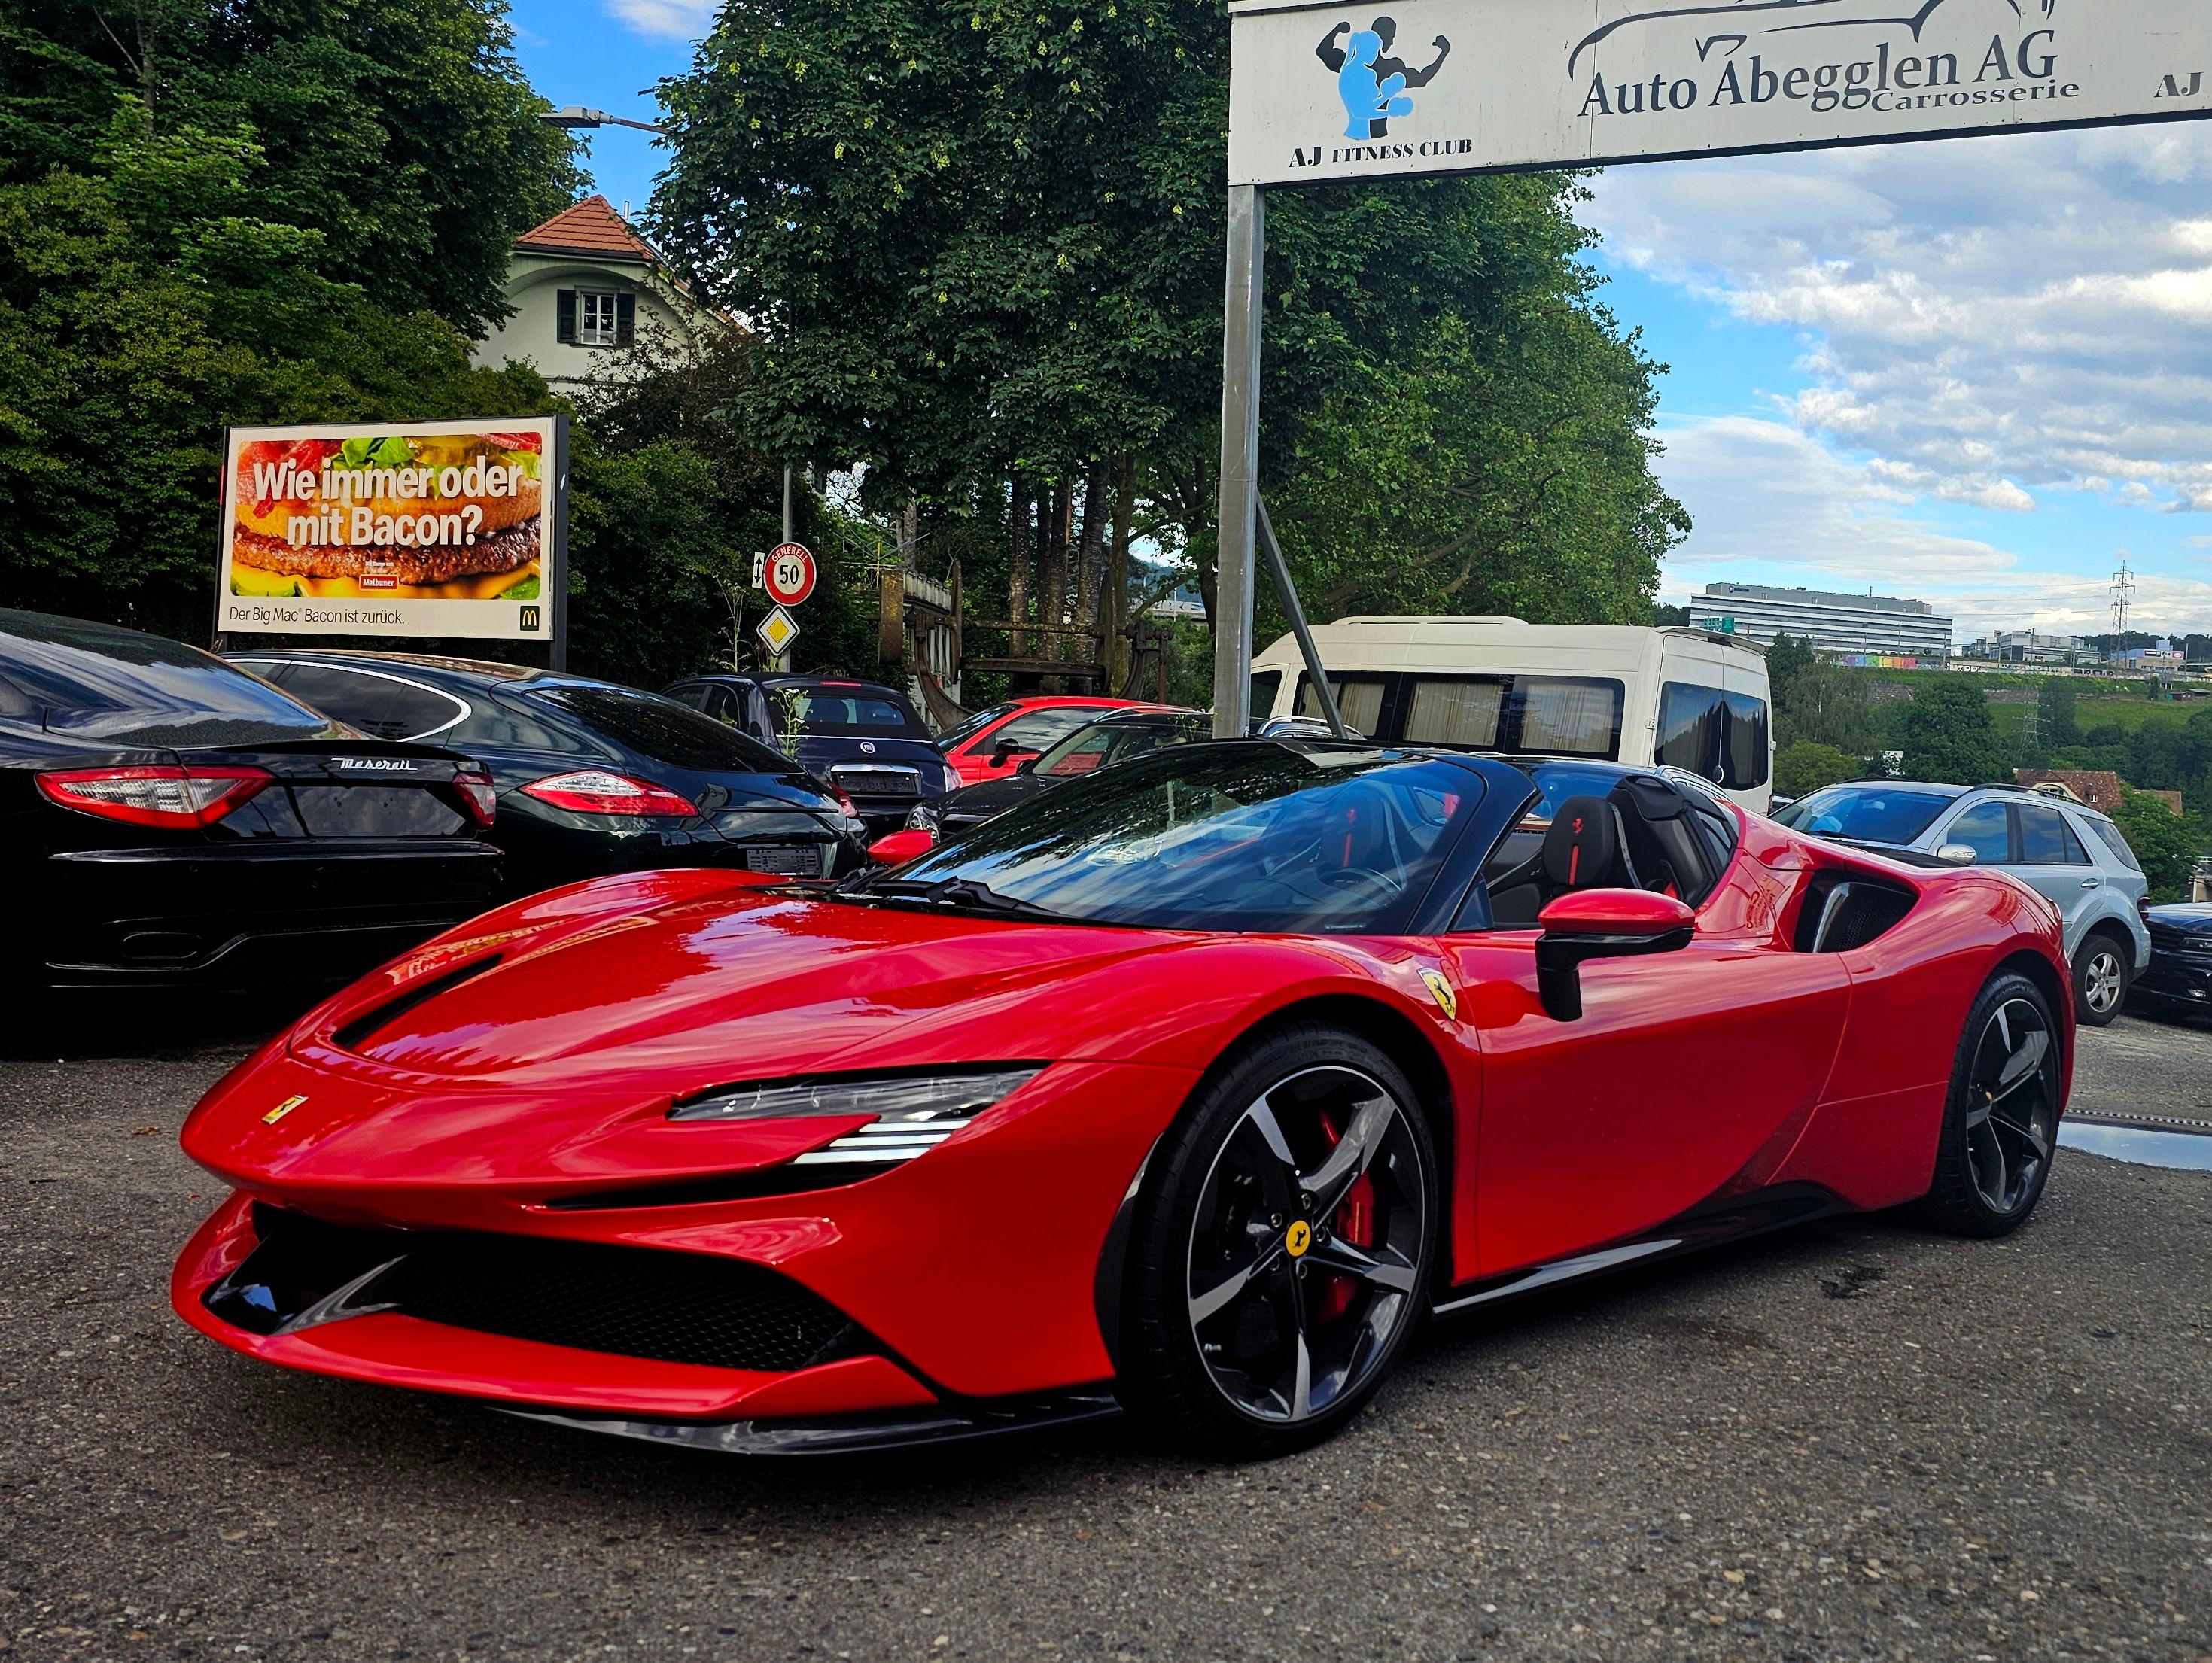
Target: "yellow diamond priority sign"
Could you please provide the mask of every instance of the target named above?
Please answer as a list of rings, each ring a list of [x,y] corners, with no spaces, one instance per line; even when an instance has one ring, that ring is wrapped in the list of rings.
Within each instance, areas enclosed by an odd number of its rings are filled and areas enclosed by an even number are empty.
[[[757,632],[760,640],[772,652],[780,656],[787,652],[800,633],[799,628],[785,608],[780,605],[770,610],[758,626]]]

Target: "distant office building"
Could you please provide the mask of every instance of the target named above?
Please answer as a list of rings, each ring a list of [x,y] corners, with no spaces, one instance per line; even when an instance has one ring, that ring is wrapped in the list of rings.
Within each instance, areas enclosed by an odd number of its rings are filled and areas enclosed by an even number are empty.
[[[2022,665],[2069,665],[2081,658],[2094,659],[2094,649],[2078,636],[2039,634],[2031,631],[1999,632],[1973,642],[1961,651],[1966,658]]]
[[[2169,640],[2161,640],[2151,646],[2130,648],[2114,652],[2108,656],[2108,662],[2116,666],[2136,670],[2178,670],[2186,663],[2185,652]]]
[[[1716,584],[1692,599],[1689,610],[1692,626],[1746,636],[1761,645],[1770,645],[1780,634],[1810,640],[1814,649],[1826,652],[1899,656],[1945,662],[1951,655],[1954,621],[1919,600],[1741,584]]]
[[[1194,586],[1178,589],[1164,598],[1153,604],[1148,611],[1152,617],[1164,620],[1203,620],[1206,615],[1202,596]]]

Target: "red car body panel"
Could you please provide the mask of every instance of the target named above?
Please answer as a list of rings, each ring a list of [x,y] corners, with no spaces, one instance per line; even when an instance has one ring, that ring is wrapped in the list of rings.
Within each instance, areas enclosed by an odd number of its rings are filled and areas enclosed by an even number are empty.
[[[1005,778],[1042,752],[1035,749],[1021,749],[997,757],[994,752],[1005,727],[1021,717],[1041,710],[1067,709],[1083,711],[1085,723],[1116,710],[1168,710],[1180,707],[1145,701],[1100,696],[1051,695],[1026,697],[1008,701],[1015,707],[946,753],[947,760],[964,786]]]
[[[1082,926],[840,904],[744,874],[687,870],[606,879],[515,902],[410,954],[318,1008],[220,1082],[186,1122],[185,1150],[237,1191],[187,1246],[172,1282],[178,1312],[227,1345],[290,1367],[516,1403],[691,1420],[811,1415],[1049,1392],[1111,1378],[1114,1337],[1100,1313],[1117,1217],[1152,1149],[1210,1066],[1254,1026],[1318,998],[1370,1012],[1397,1044],[1423,1046],[1448,1089],[1449,1278],[1460,1286],[1652,1232],[1693,1207],[1782,1184],[1817,1185],[1849,1207],[1882,1207],[1926,1193],[1958,1035],[1978,988],[2008,959],[2037,965],[2071,1035],[2069,985],[2055,909],[2002,873],[1915,869],[1812,841],[1743,816],[1737,854],[1679,953],[1586,964],[1581,1020],[1548,1017],[1538,996],[1534,928],[1402,938],[1237,935]],[[646,1361],[474,1332],[389,1313],[261,1337],[228,1325],[204,1299],[254,1246],[253,1201],[344,1224],[557,1238],[735,1259],[772,1268],[857,1321],[888,1353],[776,1374]],[[770,1168],[854,1130],[868,1118],[672,1122],[672,1103],[736,1081],[1017,1062],[1044,1068],[923,1156],[860,1182],[796,1193],[640,1205],[637,1190]],[[1790,947],[1808,883],[1841,868],[1919,892],[1909,916],[1862,950],[1810,955]]]

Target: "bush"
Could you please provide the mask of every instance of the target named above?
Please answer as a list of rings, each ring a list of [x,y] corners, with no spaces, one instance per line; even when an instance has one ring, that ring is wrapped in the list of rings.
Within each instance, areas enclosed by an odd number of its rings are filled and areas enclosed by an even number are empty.
[[[2148,793],[2129,791],[2121,808],[2112,816],[2122,830],[2150,883],[2150,899],[2155,902],[2175,901],[2188,897],[2192,871],[2205,843],[2205,827],[2192,814],[2176,815],[2163,799]]]
[[[1827,786],[1861,776],[1865,771],[1863,761],[1836,747],[1809,741],[1799,741],[1777,753],[1774,784],[1778,793],[1796,798]]]

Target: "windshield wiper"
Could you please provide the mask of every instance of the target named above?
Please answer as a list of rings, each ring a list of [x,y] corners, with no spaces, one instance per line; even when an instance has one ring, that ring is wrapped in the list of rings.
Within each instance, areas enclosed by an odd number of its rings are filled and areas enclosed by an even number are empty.
[[[939,906],[1060,922],[1075,922],[1066,914],[1039,904],[1000,894],[979,880],[957,876],[926,883],[912,880],[895,880],[838,892],[884,900],[914,901]]]

